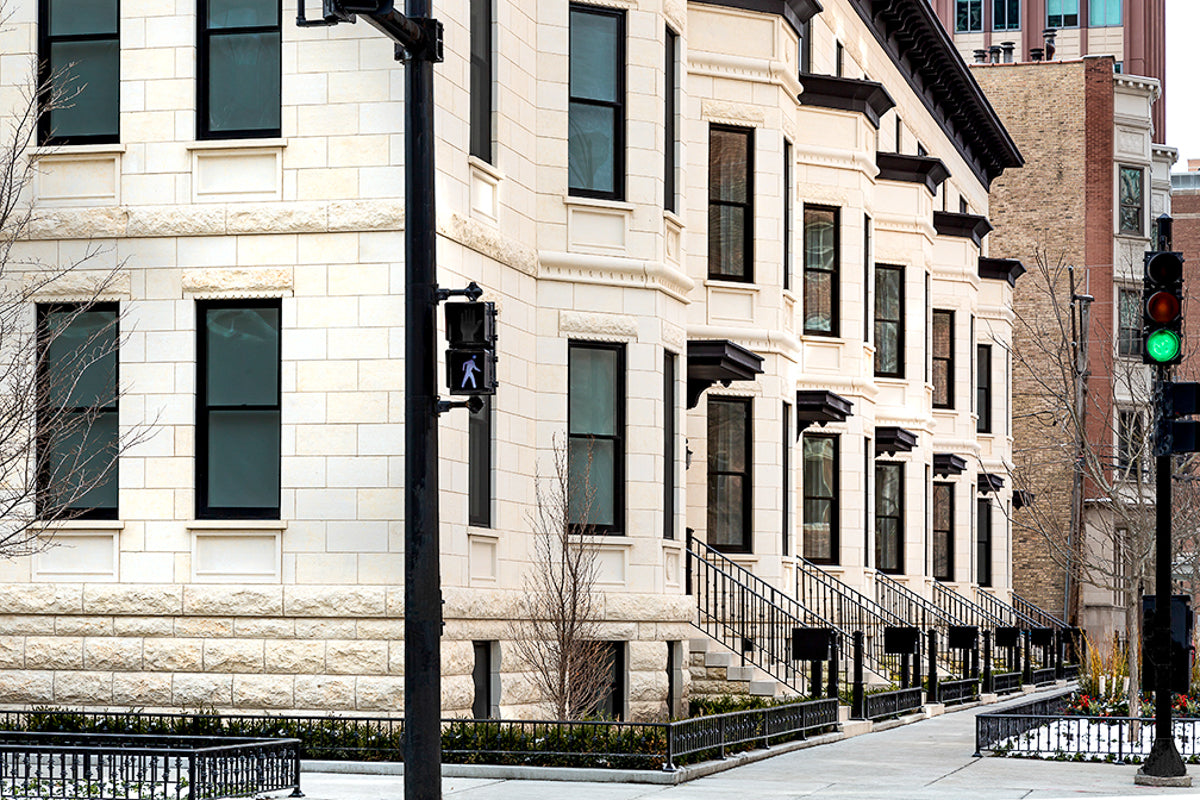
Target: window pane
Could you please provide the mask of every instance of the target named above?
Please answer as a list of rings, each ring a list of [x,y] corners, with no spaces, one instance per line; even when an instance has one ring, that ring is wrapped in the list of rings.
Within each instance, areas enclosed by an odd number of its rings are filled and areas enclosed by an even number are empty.
[[[84,414],[66,415],[61,429],[47,441],[45,486],[47,490],[45,501],[50,508],[59,507],[78,510],[87,509],[117,509],[118,487],[116,462],[118,446],[118,414],[114,411],[99,413],[89,422]]]
[[[619,17],[607,14],[599,14],[573,9],[570,14],[570,93],[573,98],[589,99],[610,102],[618,102],[618,70],[623,66],[620,62]]]
[[[470,78],[470,154],[487,162],[492,161],[491,146],[492,53],[491,0],[470,0],[471,67]]]
[[[208,29],[246,27],[275,26],[279,25],[279,0],[208,0]]]
[[[616,350],[582,347],[575,347],[570,350],[569,420],[570,434],[613,435],[617,434],[617,418],[618,410],[616,404],[618,354]]]
[[[812,496],[833,497],[834,440],[826,437],[816,437],[806,436],[803,443],[805,493]]]
[[[804,462],[804,504],[803,508],[804,558],[829,561],[836,561],[836,501],[835,493],[837,460],[836,455],[836,440],[829,437],[806,436],[803,444]]]
[[[834,275],[828,272],[806,271],[804,300],[805,332],[832,332],[832,323],[833,287]]]
[[[709,195],[710,199],[744,204],[748,199],[747,182],[749,166],[748,151],[749,137],[746,133],[713,129],[710,134],[710,158]]]
[[[50,66],[53,73],[60,74],[58,86],[67,94],[66,105],[51,110],[51,134],[57,137],[114,134],[118,131],[119,42],[115,41],[75,41],[54,43],[50,47]]]
[[[116,399],[117,363],[117,339],[116,310],[93,310],[81,312],[63,310],[47,312],[45,320],[49,341],[45,353],[47,402],[54,407],[81,408],[111,405]]]
[[[895,269],[876,268],[876,289],[875,308],[877,317],[886,320],[898,320],[900,316],[900,273]]]
[[[899,374],[899,354],[898,327],[893,323],[876,320],[874,334],[876,350],[875,357],[875,372],[882,374]]]
[[[740,475],[710,475],[708,486],[708,543],[715,547],[726,547],[741,548],[745,546],[744,536],[745,530],[744,524],[745,516],[744,499],[745,477]]]
[[[614,168],[614,158],[616,135],[616,109],[573,102],[569,106],[569,132],[568,151],[570,188],[601,192],[615,192]]]
[[[99,34],[116,34],[118,30],[117,0],[49,0],[49,21],[47,33],[52,36]]]
[[[280,503],[280,413],[276,411],[211,411],[209,415],[208,448],[207,505],[211,508],[278,508]]]
[[[746,276],[745,261],[745,221],[746,212],[745,208],[734,206],[709,205],[709,273],[715,277],[729,277],[740,278]]]
[[[207,405],[218,406],[235,405],[279,405],[278,375],[279,371],[279,308],[209,308],[205,312],[206,360],[205,369]]]
[[[471,525],[491,527],[490,507],[491,503],[491,419],[492,413],[490,397],[482,397],[483,405],[479,412],[471,412],[469,416],[469,453],[468,520]]]
[[[1140,354],[1142,345],[1142,313],[1140,293],[1134,290],[1126,289],[1121,289],[1119,296],[1119,353],[1123,356],[1136,356]]]
[[[280,128],[280,36],[279,31],[212,36],[209,41],[209,73],[207,77],[209,130],[213,132],[251,130],[275,130]]]
[[[746,459],[746,412],[744,403],[710,402],[709,407],[708,434],[709,458],[710,470],[725,472],[743,472],[747,469]]]
[[[568,453],[569,467],[569,516],[571,524],[586,525],[611,526],[615,524],[615,442],[608,440],[574,436],[570,441]]]

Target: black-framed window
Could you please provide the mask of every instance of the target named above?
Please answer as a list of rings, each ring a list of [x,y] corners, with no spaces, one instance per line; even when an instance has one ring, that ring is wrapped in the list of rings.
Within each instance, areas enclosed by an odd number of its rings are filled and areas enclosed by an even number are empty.
[[[1075,27],[1079,26],[1079,0],[1047,0],[1047,27],[1058,28]]]
[[[932,488],[932,534],[933,556],[932,573],[935,580],[952,581],[954,577],[954,484],[946,482],[934,482]]]
[[[932,314],[932,340],[931,344],[932,360],[933,406],[940,408],[954,408],[954,399],[955,356],[954,348],[954,310],[934,310]]]
[[[839,335],[840,319],[840,209],[833,207],[826,207],[806,204],[804,208],[804,334],[835,336]]]
[[[792,163],[793,155],[791,142],[785,139],[783,143],[783,179],[782,183],[783,203],[783,237],[782,282],[784,290],[790,290],[791,286],[792,264]]]
[[[620,200],[625,196],[625,11],[571,4],[570,9],[570,56],[568,126],[568,153],[569,191],[572,195]]]
[[[872,218],[864,213],[863,222],[864,228],[863,251],[863,303],[862,307],[863,327],[863,340],[865,344],[870,342],[872,319],[866,310],[871,308],[870,301],[872,253]]]
[[[199,0],[198,15],[197,87],[198,91],[197,136],[201,139],[213,139],[251,137],[278,137],[281,132],[281,0]]]
[[[781,542],[782,546],[781,552],[784,557],[790,555],[790,531],[792,508],[792,479],[791,472],[792,428],[791,419],[792,407],[788,402],[782,402],[782,445],[781,449],[782,513],[781,525],[782,537]]]
[[[1122,12],[1123,0],[1089,0],[1089,26],[1095,27],[1121,26],[1123,17]]]
[[[999,31],[1020,29],[1020,0],[993,0],[993,29]]]
[[[985,497],[978,497],[977,502],[977,510],[976,531],[977,581],[980,586],[991,586],[993,579],[993,564],[992,549],[993,527],[991,508],[991,501]]]
[[[492,528],[492,477],[493,455],[493,409],[491,396],[482,396],[482,405],[478,411],[470,411],[468,419],[468,521],[470,525],[485,528]]]
[[[874,339],[875,346],[874,367],[876,377],[904,377],[904,280],[905,272],[903,267],[877,264],[875,268]]]
[[[798,51],[799,73],[802,75],[811,73],[811,43],[812,29],[811,20],[807,20],[800,27],[799,32]]]
[[[496,690],[498,682],[497,658],[499,643],[495,641],[473,641],[474,660],[472,675],[474,691],[471,716],[475,719],[487,719],[496,717],[499,701]]]
[[[1143,320],[1141,290],[1128,287],[1119,287],[1118,294],[1118,354],[1123,357],[1138,357],[1142,354],[1143,340],[1142,324]]]
[[[839,563],[840,547],[840,515],[839,511],[840,479],[839,437],[835,435],[804,434],[803,439],[803,553],[805,558],[816,563],[833,564]]]
[[[663,488],[663,534],[665,539],[676,539],[676,481],[677,461],[676,457],[677,421],[678,410],[677,369],[678,355],[667,350],[664,354],[664,384],[663,389],[664,403],[663,440],[664,473]]]
[[[609,667],[609,682],[606,690],[599,700],[596,711],[599,718],[620,721],[625,719],[626,715],[625,709],[627,692],[627,660],[628,643],[624,641],[604,641],[603,656]]]
[[[623,534],[624,528],[625,405],[626,401],[625,348],[620,344],[570,341],[568,359],[568,422],[569,520],[577,530],[598,534]]]
[[[196,518],[278,519],[280,515],[280,461],[281,439],[280,395],[281,348],[280,305],[278,300],[204,301],[197,304],[198,344],[197,365]]]
[[[864,567],[870,567],[872,555],[871,536],[873,513],[872,500],[873,496],[872,485],[872,464],[874,459],[873,444],[870,437],[864,437],[863,458],[863,514],[862,518]]]
[[[991,433],[993,428],[992,401],[993,394],[992,377],[992,345],[980,344],[977,348],[976,368],[977,420],[977,432],[984,433]]]
[[[665,47],[664,82],[665,86],[664,143],[664,210],[677,212],[677,200],[676,177],[678,137],[677,121],[678,65],[678,34],[668,26],[665,30]]]
[[[1118,409],[1117,441],[1117,467],[1135,478],[1143,469],[1143,458],[1146,446],[1145,419],[1141,411],[1134,409]]]
[[[900,462],[877,461],[875,468],[875,560],[878,570],[888,573],[902,573],[904,568],[904,464]]]
[[[709,397],[707,409],[708,453],[707,502],[708,544],[717,549],[734,552],[752,552],[752,404],[750,398]]]
[[[116,519],[118,515],[118,425],[119,407],[118,384],[118,305],[106,303],[89,305],[71,304],[37,305],[38,345],[37,378],[37,514],[42,519],[59,518]]]
[[[470,154],[488,163],[493,162],[492,113],[494,53],[493,48],[493,0],[470,0],[470,111],[469,122]]]
[[[120,79],[119,0],[39,0],[39,23],[38,28],[40,103],[43,114],[39,121],[38,139],[41,144],[58,145],[112,143],[119,141],[119,83]]]
[[[1123,234],[1141,235],[1144,230],[1144,170],[1136,167],[1120,166],[1119,171],[1119,232]]]
[[[843,77],[845,73],[845,50],[844,46],[840,41],[836,41],[835,64],[835,75],[838,77]]]
[[[955,33],[981,32],[983,28],[983,0],[956,0]]]
[[[753,129],[713,125],[710,129],[708,228],[708,276],[714,279],[753,282]]]

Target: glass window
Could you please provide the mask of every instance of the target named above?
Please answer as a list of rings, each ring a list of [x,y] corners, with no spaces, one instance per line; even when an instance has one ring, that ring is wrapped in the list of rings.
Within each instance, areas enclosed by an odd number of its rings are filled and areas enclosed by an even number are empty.
[[[743,128],[731,128],[713,125],[710,130],[708,244],[708,269],[710,278],[749,282],[753,281],[753,219],[752,215],[753,181],[752,150],[753,130]]]
[[[1142,335],[1143,312],[1140,290],[1121,286],[1119,290],[1119,317],[1118,321],[1119,335],[1119,355],[1126,357],[1137,357],[1141,355],[1143,346]]]
[[[1119,184],[1119,233],[1141,235],[1144,230],[1143,170],[1139,168],[1121,166]]]
[[[119,141],[119,65],[118,0],[42,0],[39,30],[39,82],[48,89],[40,97],[43,115],[39,121],[39,141],[43,144],[113,143]]]
[[[603,642],[602,656],[610,668],[610,677],[608,686],[598,703],[595,716],[600,719],[623,720],[625,716],[627,653],[627,643],[623,641]]]
[[[1089,0],[1089,25],[1093,27],[1118,26],[1122,25],[1122,10],[1123,0]]]
[[[664,362],[664,398],[663,447],[664,469],[663,494],[663,526],[665,539],[676,539],[675,505],[677,460],[676,431],[678,410],[676,376],[678,357],[675,353],[666,352]]]
[[[876,377],[904,377],[903,350],[904,346],[903,325],[904,299],[904,268],[899,266],[875,265],[875,314],[874,341],[876,347],[874,365]]]
[[[863,253],[863,303],[862,307],[863,327],[863,341],[869,344],[871,332],[871,315],[866,312],[870,307],[871,270],[872,256],[871,250],[872,226],[872,221],[870,216],[864,214],[863,222],[864,228]]]
[[[707,504],[708,544],[717,549],[738,552],[751,552],[752,489],[751,484],[751,400],[743,398],[710,397],[708,401],[708,479]]]
[[[839,465],[837,436],[806,434],[803,438],[803,537],[803,554],[806,559],[819,563],[836,564],[839,559]]]
[[[956,33],[979,32],[983,31],[983,0],[956,0],[956,22],[955,29]]]
[[[954,311],[934,310],[932,316],[932,362],[933,406],[941,408],[954,408]]]
[[[37,460],[38,476],[37,513],[41,519],[81,517],[96,519],[116,519],[118,510],[117,458],[118,454],[118,309],[115,304],[73,305],[43,305],[37,307],[39,343],[37,425]]]
[[[279,519],[280,509],[280,302],[258,300],[254,301],[218,301],[198,303],[197,460],[197,518]]]
[[[992,524],[991,503],[989,499],[982,497],[977,499],[976,543],[977,551],[977,580],[980,586],[991,586],[993,577],[992,572]]]
[[[570,50],[568,136],[569,192],[575,195],[622,200],[624,193],[625,12],[572,4],[570,12]]]
[[[904,464],[899,462],[876,462],[875,475],[875,555],[876,567],[883,572],[898,573],[903,572],[904,517],[903,488]]]
[[[977,410],[977,432],[986,433],[992,432],[992,384],[991,345],[977,345],[976,376]]]
[[[1016,30],[1020,28],[1020,0],[993,0],[993,29],[998,31],[1005,30]]]
[[[932,526],[933,538],[933,575],[936,580],[953,581],[954,553],[954,483],[934,482],[932,496],[933,514]]]
[[[782,405],[782,446],[781,450],[782,480],[782,556],[790,556],[790,533],[792,497],[791,454],[792,447],[791,420],[792,409],[790,404],[785,401]]]
[[[623,531],[624,515],[623,491],[625,388],[624,348],[620,345],[574,342],[569,344],[568,462],[569,520],[579,531],[601,534],[619,534]]]
[[[468,423],[468,521],[470,525],[487,528],[492,526],[491,513],[492,498],[491,483],[492,459],[492,396],[481,396],[483,402],[478,412],[470,411]]]
[[[786,291],[791,288],[792,258],[792,183],[791,179],[792,161],[792,144],[785,139],[784,144],[783,173],[783,184],[782,188],[783,198],[783,287]]]
[[[807,20],[801,26],[799,30],[798,55],[799,71],[801,75],[811,73],[811,33],[812,29],[811,20]]]
[[[492,85],[493,63],[492,30],[492,0],[470,0],[470,117],[469,121],[470,135],[470,154],[488,163],[492,163]]]
[[[1142,459],[1146,444],[1144,420],[1142,413],[1136,410],[1122,409],[1118,413],[1117,450],[1117,466],[1132,479],[1136,479],[1143,468]]]
[[[495,670],[493,655],[493,650],[498,648],[498,642],[490,641],[473,641],[474,657],[473,673],[474,695],[472,707],[472,718],[477,719],[488,719],[494,716],[493,711],[498,704],[493,692],[493,677]]]
[[[678,35],[668,26],[666,30],[665,65],[665,132],[664,141],[666,145],[664,149],[664,209],[673,212],[677,211],[676,168],[676,157],[678,144],[677,121],[677,69]]]
[[[280,0],[199,0],[198,89],[198,138],[228,138],[280,136],[281,111],[281,57]]]
[[[804,209],[804,334],[837,336],[839,327],[839,268],[840,264],[839,247],[839,209],[806,205]]]
[[[1079,0],[1047,0],[1047,25],[1054,28],[1075,27],[1079,26]]]

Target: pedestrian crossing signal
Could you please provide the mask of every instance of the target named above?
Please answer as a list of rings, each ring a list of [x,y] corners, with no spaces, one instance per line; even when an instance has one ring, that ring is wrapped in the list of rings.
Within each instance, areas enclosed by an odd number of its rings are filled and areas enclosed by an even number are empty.
[[[446,377],[450,395],[493,395],[497,386],[495,362],[496,324],[496,313],[495,304],[490,302],[469,302],[465,303],[448,303],[444,304],[447,342],[450,348],[446,351]]]

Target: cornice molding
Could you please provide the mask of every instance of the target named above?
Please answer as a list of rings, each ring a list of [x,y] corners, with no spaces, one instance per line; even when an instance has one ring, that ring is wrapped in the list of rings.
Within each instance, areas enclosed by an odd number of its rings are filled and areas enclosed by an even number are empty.
[[[982,238],[994,229],[987,218],[979,215],[935,211],[933,217],[934,228],[939,236],[945,236],[970,239],[978,247],[982,247]]]
[[[804,24],[824,9],[818,0],[691,0],[695,2],[781,16],[799,35]]]
[[[931,195],[936,194],[938,187],[951,176],[943,161],[934,157],[880,152],[875,155],[879,172],[876,179],[920,184],[924,185]]]
[[[881,83],[859,79],[813,74],[804,74],[801,79],[803,90],[798,97],[802,105],[812,106],[861,113],[874,128],[879,129],[881,116],[895,106],[895,101]]]

